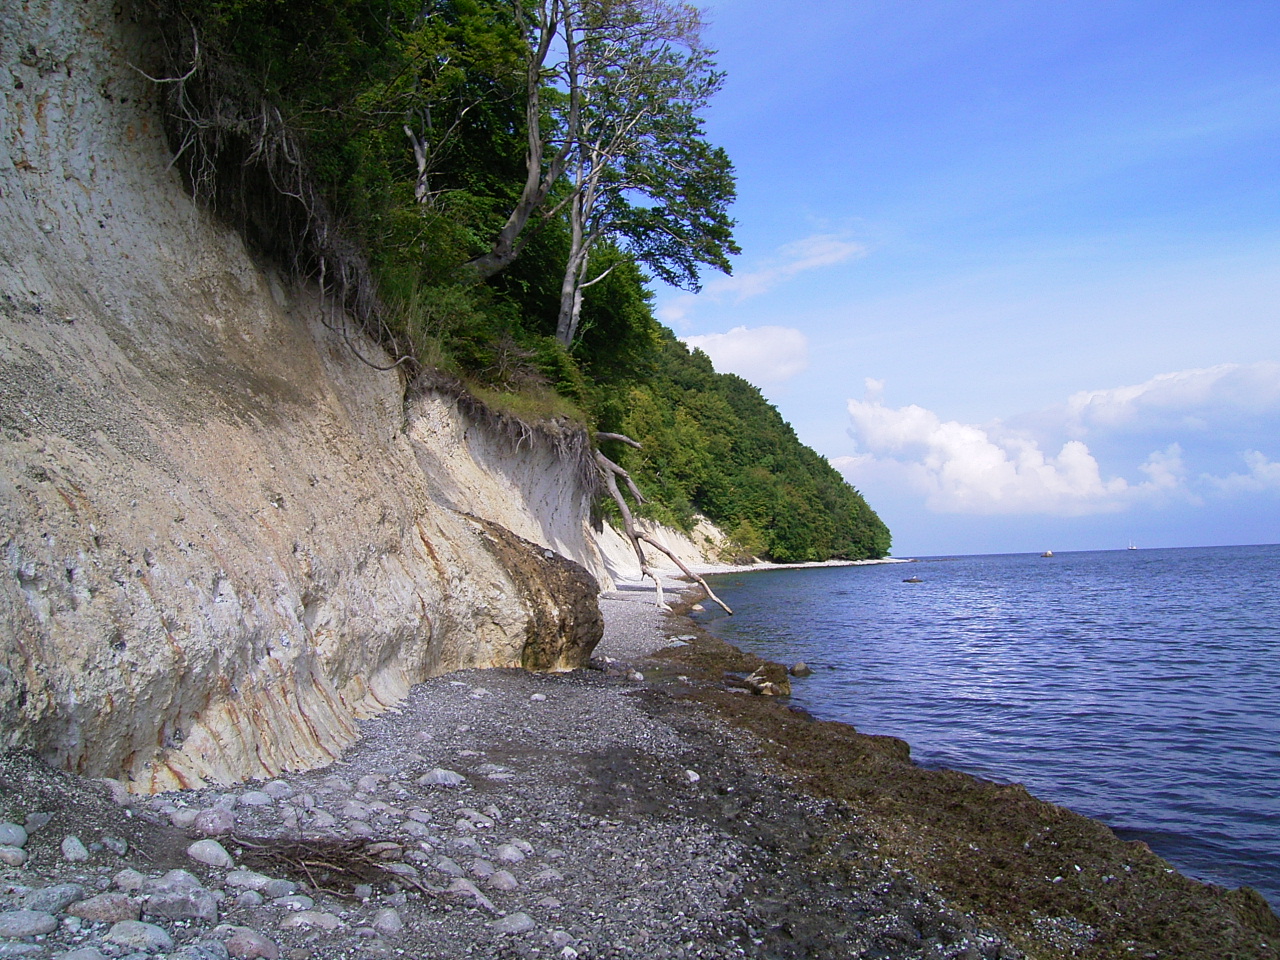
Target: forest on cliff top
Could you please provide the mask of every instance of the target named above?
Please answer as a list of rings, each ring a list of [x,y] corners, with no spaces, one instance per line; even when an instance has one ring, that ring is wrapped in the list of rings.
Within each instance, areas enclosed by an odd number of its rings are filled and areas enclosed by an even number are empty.
[[[786,561],[879,557],[889,552],[890,532],[866,502],[826,461],[807,447],[755,387],[733,374],[717,374],[705,354],[690,350],[653,317],[651,279],[696,290],[705,270],[731,270],[734,182],[731,160],[705,138],[702,111],[721,84],[697,8],[670,0],[137,0],[139,15],[156,34],[154,76],[164,93],[169,138],[192,190],[235,224],[254,248],[321,286],[336,309],[354,315],[407,374],[450,378],[493,411],[527,420],[563,418],[594,431],[634,437],[640,448],[604,439],[606,453],[629,471],[648,501],[640,513],[685,529],[702,512],[730,534],[732,553]]]

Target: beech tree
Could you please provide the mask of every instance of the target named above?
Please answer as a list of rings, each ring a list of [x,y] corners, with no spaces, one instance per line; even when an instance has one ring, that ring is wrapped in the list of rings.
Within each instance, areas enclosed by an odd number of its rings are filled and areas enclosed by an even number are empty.
[[[526,179],[521,195],[489,251],[469,263],[481,279],[495,274],[519,256],[523,235],[533,217],[566,216],[571,242],[562,282],[556,338],[569,347],[577,333],[584,291],[609,272],[591,273],[591,252],[607,237],[667,283],[697,289],[704,264],[729,272],[728,256],[737,251],[727,210],[734,197],[733,167],[724,151],[707,144],[700,112],[724,81],[702,39],[703,21],[696,7],[669,0],[538,0],[522,18],[529,35]]]

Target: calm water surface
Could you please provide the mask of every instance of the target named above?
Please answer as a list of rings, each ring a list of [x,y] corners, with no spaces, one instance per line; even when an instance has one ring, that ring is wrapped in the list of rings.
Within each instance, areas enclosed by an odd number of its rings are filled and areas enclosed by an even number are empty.
[[[927,766],[955,768],[994,780],[1022,782],[1035,794],[1106,822],[1126,839],[1141,839],[1190,876],[1231,887],[1249,883],[1280,908],[1280,546],[1263,546],[1065,553],[1050,559],[1024,554],[923,560],[919,563],[764,572],[713,578],[716,590],[736,611],[733,617],[706,615],[715,634],[778,662],[809,662],[816,674],[794,684],[794,700],[821,718],[847,721],[863,732],[897,736],[911,743],[914,759]]]

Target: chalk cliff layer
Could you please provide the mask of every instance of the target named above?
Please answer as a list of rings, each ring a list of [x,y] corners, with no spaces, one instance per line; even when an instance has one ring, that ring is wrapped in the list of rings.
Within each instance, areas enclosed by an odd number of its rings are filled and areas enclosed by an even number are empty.
[[[0,748],[31,747],[77,773],[124,777],[139,791],[267,775],[332,758],[356,733],[355,721],[397,701],[418,679],[467,666],[572,667],[587,658],[601,631],[592,573],[608,577],[585,523],[589,492],[551,433],[533,431],[518,445],[461,411],[455,398],[423,390],[408,404],[402,374],[369,368],[351,350],[385,360],[339,316],[326,315],[313,292],[293,287],[252,259],[237,236],[187,197],[159,128],[155,88],[130,65],[142,62],[137,33],[107,0],[0,0],[0,387]]]

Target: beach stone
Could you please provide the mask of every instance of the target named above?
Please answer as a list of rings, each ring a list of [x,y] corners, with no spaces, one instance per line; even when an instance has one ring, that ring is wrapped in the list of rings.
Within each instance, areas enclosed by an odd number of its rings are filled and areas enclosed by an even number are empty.
[[[423,776],[418,778],[417,783],[427,786],[457,787],[465,783],[465,778],[457,772],[438,767],[433,769]]]
[[[48,955],[47,947],[42,944],[16,941],[0,942],[0,960],[7,958],[42,958]]]
[[[47,886],[31,890],[21,898],[21,906],[25,909],[50,913],[57,913],[63,910],[69,905],[86,897],[87,891],[85,887],[76,883],[66,883]]]
[[[234,866],[234,859],[218,841],[206,838],[195,842],[188,847],[186,851],[187,855],[198,862],[217,868],[229,868]]]
[[[226,946],[217,940],[203,939],[194,943],[186,944],[168,955],[167,960],[229,960],[230,955]]]
[[[343,921],[335,915],[324,911],[305,910],[288,917],[280,923],[281,929],[319,929],[329,932],[334,932],[344,926]]]
[[[0,845],[0,863],[10,867],[21,867],[26,863],[29,857],[26,851],[17,846],[7,845]]]
[[[83,862],[88,860],[89,852],[83,842],[76,836],[68,835],[62,841],[60,847],[63,857],[70,862]]]
[[[287,897],[297,892],[299,886],[294,881],[283,879],[268,879],[266,883],[259,889],[264,896],[271,898]]]
[[[813,671],[808,665],[801,661],[793,665],[789,670],[790,675],[794,677],[801,678],[807,677],[812,675]]]
[[[25,821],[25,829],[28,835],[34,834],[49,824],[53,818],[53,814],[49,812],[32,812],[27,815]]]
[[[496,854],[496,858],[501,861],[508,863],[518,863],[523,861],[526,857],[525,853],[516,845],[512,843],[505,843],[498,847]]]
[[[201,811],[197,814],[192,823],[192,828],[205,836],[220,836],[231,832],[235,825],[235,817],[230,811],[222,807],[215,807]]]
[[[143,909],[143,915],[168,919],[190,919],[214,922],[218,916],[217,899],[212,892],[204,888],[194,876],[185,870],[171,870],[161,879],[148,881],[143,890],[148,896]]]
[[[72,916],[95,922],[113,923],[125,920],[139,920],[141,913],[141,907],[124,893],[102,893],[72,904],[65,911]]]
[[[14,823],[6,822],[0,824],[0,845],[21,848],[25,845],[28,839],[28,832],[24,827]]]
[[[485,885],[491,889],[505,892],[516,889],[519,885],[515,877],[509,872],[505,870],[498,870],[486,879]]]
[[[452,877],[462,877],[465,872],[460,865],[453,860],[447,857],[442,857],[436,861],[435,866],[436,871]]]
[[[490,926],[497,932],[510,935],[519,935],[535,929],[537,925],[533,919],[527,914],[522,912],[517,912],[491,922]]]
[[[497,909],[492,902],[471,881],[464,878],[458,877],[452,881],[447,889],[447,893],[471,897],[481,906],[493,913],[497,913]]]
[[[391,908],[382,908],[375,913],[371,926],[380,934],[384,936],[396,936],[404,931],[404,923],[396,910]]]
[[[112,879],[112,883],[117,889],[128,892],[136,892],[142,889],[147,879],[143,873],[131,868],[125,868],[116,873]]]
[[[149,952],[170,951],[173,947],[173,940],[169,933],[162,927],[146,922],[127,920],[114,924],[104,938],[108,942]]]
[[[58,929],[58,919],[49,912],[29,909],[21,909],[0,913],[0,937],[21,938],[46,934]]]
[[[277,944],[260,933],[248,927],[223,925],[215,929],[214,936],[222,939],[231,957],[237,960],[279,960],[281,953]]]

